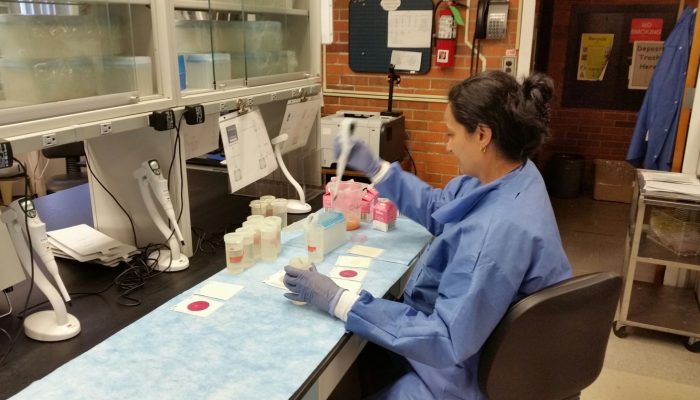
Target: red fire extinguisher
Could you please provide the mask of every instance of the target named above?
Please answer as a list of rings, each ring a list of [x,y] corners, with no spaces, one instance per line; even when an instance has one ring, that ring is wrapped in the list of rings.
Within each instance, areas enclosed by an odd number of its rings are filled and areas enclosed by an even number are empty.
[[[449,8],[438,11],[438,25],[436,45],[436,66],[441,67],[450,67],[454,65],[455,61],[455,55],[457,44],[457,26],[455,19],[451,10]]]

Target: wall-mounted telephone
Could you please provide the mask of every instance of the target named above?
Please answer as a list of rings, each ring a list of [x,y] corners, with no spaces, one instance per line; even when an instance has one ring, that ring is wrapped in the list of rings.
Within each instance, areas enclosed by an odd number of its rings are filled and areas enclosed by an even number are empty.
[[[479,0],[477,8],[476,23],[474,35],[475,39],[505,39],[508,14],[509,0]]]

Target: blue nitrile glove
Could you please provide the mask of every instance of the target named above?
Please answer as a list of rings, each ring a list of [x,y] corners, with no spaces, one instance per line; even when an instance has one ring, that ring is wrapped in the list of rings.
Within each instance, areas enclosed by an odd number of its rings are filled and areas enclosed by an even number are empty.
[[[350,139],[351,150],[347,162],[347,166],[355,170],[361,171],[369,178],[374,177],[380,170],[383,161],[372,152],[365,142],[352,136]],[[336,160],[339,158],[342,148],[339,136],[336,136],[334,144],[334,153]]]
[[[288,265],[284,268],[286,273],[283,280],[285,285],[292,293],[285,293],[284,296],[293,301],[308,302],[332,315],[344,289],[339,286],[330,278],[314,270],[301,270]]]

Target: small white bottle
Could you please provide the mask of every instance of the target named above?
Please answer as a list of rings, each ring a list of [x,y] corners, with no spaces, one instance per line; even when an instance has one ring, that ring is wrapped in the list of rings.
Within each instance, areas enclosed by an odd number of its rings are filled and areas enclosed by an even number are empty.
[[[246,220],[249,221],[260,221],[264,219],[265,218],[263,215],[255,214],[251,214],[253,215],[249,215]]]
[[[240,233],[229,233],[224,236],[226,259],[226,263],[227,271],[232,274],[239,274],[245,269],[244,260],[244,236]]]
[[[263,215],[264,213],[262,209],[262,205],[260,200],[254,200],[249,203],[249,204],[251,211],[251,215]]]
[[[269,195],[265,195],[260,197],[262,211],[264,216],[270,216],[274,215],[273,201],[276,199],[275,196]]]
[[[254,245],[253,249],[254,251],[254,259],[256,260],[260,259],[261,255],[261,245],[260,226],[261,220],[252,220],[250,221],[243,221],[242,227],[250,229],[254,231]]]
[[[276,227],[277,238],[276,245],[277,248],[276,251],[278,255],[281,251],[281,236],[282,220],[280,217],[276,216],[272,216],[268,217],[265,217],[265,218],[264,222],[274,224]]]
[[[273,208],[273,215],[279,217],[281,220],[281,227],[287,227],[287,199],[278,198],[273,200],[272,204]]]
[[[254,241],[255,231],[249,228],[239,228],[234,232],[239,233],[243,236],[243,247],[244,251],[243,256],[242,267],[246,269],[251,267],[255,264],[254,249]]]
[[[261,258],[265,261],[274,261],[277,257],[277,226],[273,223],[264,223],[260,225],[261,237]]]

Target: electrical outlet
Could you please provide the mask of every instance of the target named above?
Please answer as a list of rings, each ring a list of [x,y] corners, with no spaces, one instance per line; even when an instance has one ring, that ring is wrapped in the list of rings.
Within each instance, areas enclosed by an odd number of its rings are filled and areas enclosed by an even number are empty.
[[[506,57],[502,57],[502,71],[512,75],[513,76],[515,76],[516,72],[516,57],[512,56],[504,56]]]
[[[224,112],[226,109],[226,103],[224,102],[220,102],[219,106],[219,110],[220,112]]]
[[[100,123],[100,134],[102,135],[111,134],[112,132],[112,127],[111,122]]]
[[[55,134],[47,134],[42,136],[42,146],[45,147],[49,147],[53,146],[57,144],[57,140]]]

